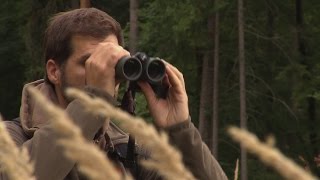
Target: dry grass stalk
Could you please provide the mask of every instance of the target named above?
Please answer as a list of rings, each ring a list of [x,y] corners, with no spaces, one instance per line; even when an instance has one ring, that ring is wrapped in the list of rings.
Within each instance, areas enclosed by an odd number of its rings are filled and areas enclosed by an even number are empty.
[[[239,159],[237,158],[236,162],[236,166],[234,174],[234,180],[238,180],[239,168]]]
[[[28,154],[27,149],[23,148],[19,149],[11,138],[7,130],[3,121],[2,117],[0,115],[0,163],[1,171],[4,171],[7,175],[9,179],[14,180],[33,180],[35,179],[33,175],[33,165],[30,161],[29,155]]]
[[[129,133],[134,135],[138,139],[140,143],[147,147],[152,153],[151,155],[151,159],[143,161],[142,163],[146,168],[150,168],[156,170],[167,179],[184,179],[188,180],[195,179],[191,173],[186,169],[182,162],[181,154],[168,143],[168,138],[166,134],[162,133],[159,135],[153,126],[146,124],[144,120],[138,117],[134,117],[123,111],[119,109],[114,107],[100,98],[92,98],[83,92],[79,90],[75,89],[70,89],[66,91],[68,95],[82,100],[88,110],[98,114],[102,114],[108,117],[113,118],[119,120],[119,126],[124,129]]]
[[[43,104],[42,108],[46,111],[51,120],[52,126],[57,133],[61,135],[57,142],[65,148],[65,155],[76,162],[80,171],[81,171],[89,177],[87,178],[98,180],[110,179],[115,180],[120,180],[121,176],[118,172],[113,166],[111,162],[107,159],[105,153],[100,150],[97,146],[90,142],[89,142],[82,136],[81,131],[76,125],[74,125],[66,113],[61,109],[48,102],[48,101],[39,91],[34,88],[29,87],[29,91],[35,98],[39,103]]]
[[[311,175],[293,162],[293,161],[284,156],[279,150],[269,145],[270,144],[261,143],[256,136],[244,130],[234,127],[228,128],[228,132],[234,140],[240,143],[250,152],[258,156],[262,162],[272,167],[280,174],[286,179],[295,180],[313,180],[318,179]]]

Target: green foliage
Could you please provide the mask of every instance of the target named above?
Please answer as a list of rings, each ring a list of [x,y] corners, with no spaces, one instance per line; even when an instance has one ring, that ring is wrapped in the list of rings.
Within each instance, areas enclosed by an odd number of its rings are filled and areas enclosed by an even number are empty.
[[[269,167],[267,167],[257,159],[253,158],[255,157],[250,157],[248,161],[248,165],[249,169],[248,170],[249,174],[248,179],[252,179],[267,180],[277,180],[282,179],[280,175],[274,172],[274,170]]]
[[[314,154],[319,153],[320,141],[319,103],[320,99],[320,50],[318,44],[320,40],[320,26],[318,22],[320,17],[318,0],[303,1],[303,9],[304,21],[303,28],[298,29],[295,20],[295,1],[258,0],[245,2],[245,24],[247,99],[248,129],[262,138],[270,134],[274,135],[277,140],[277,145],[284,154],[299,162],[299,156],[307,160],[313,172],[320,171],[315,166],[313,160]],[[150,56],[158,56],[175,65],[184,75],[187,91],[189,97],[190,113],[195,124],[197,123],[201,82],[202,58],[205,53],[213,54],[213,41],[208,34],[213,31],[208,29],[208,20],[217,10],[220,15],[220,55],[219,78],[219,161],[230,179],[233,174],[236,159],[240,157],[239,146],[231,141],[225,131],[226,126],[239,124],[239,81],[237,40],[238,36],[237,21],[237,2],[230,0],[221,0],[214,6],[211,0],[201,1],[181,0],[156,0],[152,1],[140,0],[139,5],[139,35],[138,50],[145,52]],[[43,1],[39,0],[17,0],[0,3],[0,35],[2,40],[0,44],[0,54],[2,58],[0,65],[1,82],[0,91],[0,112],[3,112],[6,118],[13,118],[18,114],[21,89],[23,82],[43,77],[42,41],[44,29],[48,18],[55,13],[73,8],[76,1],[56,0]],[[92,5],[107,12],[117,19],[124,28],[125,37],[128,42],[129,20],[129,1],[121,0],[114,1],[100,0],[91,0]],[[260,163],[253,157],[249,156],[249,179],[279,179],[278,175]],[[143,95],[139,93],[136,95],[137,103],[136,113],[151,121]],[[298,47],[298,41],[304,45],[303,53]],[[212,108],[208,107],[209,114]]]
[[[278,140],[278,146],[287,155],[295,159],[300,156],[309,160],[310,164],[314,164],[311,159],[315,146],[310,141],[310,123],[308,119],[308,97],[319,97],[319,64],[317,60],[320,52],[314,48],[310,48],[310,43],[319,42],[311,39],[311,34],[316,34],[320,29],[313,24],[315,17],[319,17],[319,13],[312,11],[304,11],[306,29],[303,33],[303,39],[306,43],[308,54],[302,57],[297,50],[297,36],[294,19],[295,11],[295,6],[294,2],[258,1],[247,2],[245,11],[247,78],[247,108],[249,129],[260,136],[264,136],[268,134],[274,134]],[[224,139],[225,135],[224,128],[229,125],[239,123],[239,93],[237,57],[237,46],[236,5],[235,1],[222,1],[215,7],[206,2],[199,4],[194,1],[159,1],[155,0],[141,7],[140,26],[141,24],[140,48],[152,54],[163,57],[175,65],[184,73],[190,101],[191,113],[195,113],[192,119],[196,119],[198,110],[200,86],[201,58],[199,54],[212,49],[212,40],[208,38],[207,18],[214,12],[218,10],[220,14],[220,89],[220,107],[219,111],[220,117],[220,138]],[[234,167],[228,166],[230,160],[230,154],[234,154],[231,144],[226,146],[219,144],[225,153],[219,156],[220,162],[229,175]],[[250,173],[265,179],[278,179],[277,174],[266,177],[265,172],[271,170],[257,166],[253,163],[249,163]],[[313,4],[305,2],[307,7]],[[253,166],[260,170],[252,170]],[[320,144],[319,139],[315,142]],[[320,127],[318,122],[316,127]]]
[[[106,0],[91,0],[91,6],[102,10],[106,12],[113,17],[120,23],[123,28],[126,26],[129,20],[129,1],[127,0],[112,0],[114,1]]]
[[[23,41],[21,37],[21,25],[25,20],[23,19],[24,11],[20,11],[21,1],[6,1],[0,4],[0,35],[1,39],[0,46],[0,54],[1,58],[0,65],[0,73],[1,81],[0,92],[1,96],[0,105],[0,112],[3,112],[4,118],[9,119],[15,117],[19,109],[21,89],[21,85],[24,80],[24,70],[25,66],[23,60],[25,53],[25,49]],[[11,12],[15,12],[14,14]]]
[[[202,16],[206,13],[202,11],[196,6],[194,1],[162,1],[158,0],[151,3],[144,3],[139,12],[139,20],[141,29],[139,39],[139,49],[153,56],[157,56],[162,58],[178,67],[185,75],[187,89],[189,96],[190,107],[192,119],[197,119],[198,109],[199,89],[200,83],[199,82],[200,76],[199,67],[201,63],[197,57],[198,55],[198,49],[203,49],[204,52],[208,43],[206,40],[207,29],[201,27],[206,26],[206,18]]]

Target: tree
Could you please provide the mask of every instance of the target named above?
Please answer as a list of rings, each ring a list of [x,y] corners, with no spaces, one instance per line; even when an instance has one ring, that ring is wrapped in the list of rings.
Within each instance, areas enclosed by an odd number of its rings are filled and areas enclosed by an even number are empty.
[[[201,80],[200,98],[199,101],[199,115],[198,119],[199,123],[198,128],[200,132],[201,136],[206,144],[210,147],[212,147],[213,139],[212,141],[211,129],[213,128],[209,128],[207,127],[212,127],[209,114],[211,112],[207,107],[211,104],[212,96],[212,91],[210,91],[212,88],[212,81],[210,81],[210,80],[212,76],[210,65],[213,63],[209,63],[209,60],[210,56],[209,52],[205,52],[207,53],[204,53],[202,59]],[[208,22],[208,26],[209,30],[212,28],[212,24],[209,18]]]
[[[246,103],[246,79],[245,62],[244,33],[244,18],[243,11],[244,13],[243,6],[243,0],[238,0],[238,49],[239,57],[238,55],[239,63],[239,72],[240,80],[239,78],[240,92],[240,127],[243,129],[247,129],[247,124]],[[241,147],[241,178],[242,180],[246,180],[247,178],[247,153],[244,147],[242,145]]]
[[[91,7],[91,3],[90,0],[80,0],[80,8],[87,8]]]
[[[309,56],[307,49],[307,43],[305,38],[305,25],[304,20],[303,1],[301,0],[297,0],[295,1],[296,27],[296,38],[297,46],[296,44],[297,49],[298,55],[297,55],[299,63],[304,66],[308,72],[312,72],[312,68],[313,68],[308,60],[308,56]],[[318,129],[315,128],[317,124],[316,121],[316,101],[315,97],[311,96],[307,96],[306,99],[307,106],[308,128],[310,132],[309,133],[309,139],[311,146],[312,157],[316,157],[318,154],[319,149],[317,145],[317,133],[316,133]],[[314,165],[310,167],[320,175],[320,171],[317,171],[317,167]],[[312,81],[311,78],[313,77],[304,77],[305,82],[306,81]]]
[[[130,0],[130,32],[129,39],[130,37],[129,44],[129,50],[131,54],[135,54],[136,52],[138,36],[138,0]]]
[[[24,60],[29,58],[26,55],[26,48],[23,39],[21,35],[23,30],[23,25],[27,18],[26,15],[28,9],[20,9],[21,6],[25,5],[24,2],[17,0],[19,1],[4,1],[0,3],[0,35],[1,39],[0,46],[0,54],[1,58],[0,65],[0,79],[1,83],[0,88],[0,112],[4,119],[9,120],[17,117],[18,116],[20,101],[22,87],[21,86],[25,80],[24,74],[26,66],[25,65]]]
[[[212,132],[212,148],[213,154],[217,159],[218,157],[218,133],[219,127],[218,129],[219,115],[218,117],[219,111],[219,101],[218,103],[219,97],[219,82],[218,84],[219,76],[219,27],[219,14],[218,9],[215,13],[214,18],[214,51],[213,49],[214,54],[214,58],[213,59],[214,63],[213,68],[214,66],[213,75],[213,105],[212,126],[213,127]],[[214,0],[214,3],[216,7],[218,3],[218,0]]]

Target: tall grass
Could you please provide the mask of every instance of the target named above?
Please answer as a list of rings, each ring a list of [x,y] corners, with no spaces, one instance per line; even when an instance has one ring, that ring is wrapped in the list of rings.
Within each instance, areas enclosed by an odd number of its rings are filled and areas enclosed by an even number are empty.
[[[23,148],[19,149],[11,138],[8,132],[1,116],[0,117],[0,170],[4,172],[5,172],[9,179],[14,180],[34,180],[33,171],[34,171],[33,167],[33,163],[30,162],[30,159],[26,148]]]
[[[297,165],[291,160],[286,157],[277,149],[273,146],[274,140],[269,141],[267,144],[260,142],[256,136],[252,134],[245,130],[240,129],[235,127],[228,128],[228,132],[233,139],[241,144],[250,152],[258,156],[261,161],[275,169],[280,175],[289,180],[314,180],[318,178],[310,174],[306,171]]]
[[[159,134],[153,126],[146,124],[144,120],[138,117],[134,117],[123,111],[119,109],[114,107],[100,98],[92,98],[83,92],[79,90],[75,89],[68,89],[67,92],[68,95],[74,98],[80,99],[88,110],[97,114],[102,115],[115,119],[119,121],[119,126],[124,129],[129,133],[135,136],[141,144],[142,144],[151,151],[151,158],[147,160],[140,162],[147,168],[156,170],[167,179],[183,179],[188,180],[195,179],[191,173],[187,170],[182,162],[182,158],[180,153],[176,149],[169,145],[168,136],[164,133]]]
[[[181,154],[168,143],[168,136],[164,133],[158,133],[153,126],[147,124],[140,118],[132,116],[98,98],[92,98],[80,90],[72,89],[68,89],[67,94],[80,100],[85,106],[87,110],[97,114],[116,119],[119,121],[119,126],[137,138],[142,145],[151,151],[151,158],[140,162],[146,167],[155,170],[167,179],[195,179],[191,173],[185,168],[182,162]],[[80,171],[87,175],[89,179],[112,179],[116,180],[125,179],[132,179],[131,175],[123,177],[113,166],[111,162],[107,159],[104,152],[91,142],[89,142],[82,136],[81,131],[72,121],[64,111],[50,103],[39,91],[34,88],[28,88],[30,92],[39,103],[43,104],[42,109],[46,111],[51,121],[54,131],[60,135],[57,143],[64,147],[66,156],[77,163]],[[284,178],[292,180],[313,180],[318,178],[310,174],[283,155],[274,146],[274,140],[272,139],[267,143],[262,143],[253,134],[235,127],[230,127],[228,132],[234,140],[240,143],[252,153],[258,156],[261,161],[278,171]],[[35,180],[33,173],[33,166],[28,156],[27,150],[23,148],[20,150],[11,139],[0,116],[0,160],[1,170],[6,172],[10,180]],[[238,160],[237,160],[234,179],[238,179]]]
[[[114,180],[120,180],[121,176],[117,170],[113,166],[110,160],[107,159],[105,153],[100,150],[97,146],[90,142],[89,142],[82,136],[80,128],[73,124],[72,121],[65,112],[61,109],[48,102],[48,101],[39,91],[31,87],[28,89],[32,95],[37,101],[43,105],[42,107],[47,113],[50,118],[54,131],[61,135],[57,143],[61,145],[65,148],[65,155],[76,162],[80,171],[82,171],[88,178],[98,180],[103,180],[107,179]]]
[[[239,159],[236,160],[236,165],[234,173],[234,180],[238,180],[239,172]]]

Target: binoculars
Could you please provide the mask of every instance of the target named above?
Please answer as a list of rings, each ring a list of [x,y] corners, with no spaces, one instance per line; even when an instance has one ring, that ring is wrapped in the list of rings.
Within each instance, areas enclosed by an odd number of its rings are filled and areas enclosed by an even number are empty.
[[[163,61],[159,58],[155,57],[148,57],[145,53],[139,52],[132,56],[126,56],[121,58],[116,65],[115,71],[116,75],[116,79],[121,81],[126,80],[130,81],[130,87],[136,91],[139,91],[140,89],[136,82],[141,80],[146,81],[150,84],[157,97],[162,98],[167,98],[168,88],[162,85],[162,79],[164,78],[166,70],[165,69],[165,65]]]
[[[137,81],[141,80],[149,82],[151,84],[156,84],[161,82],[165,75],[165,66],[164,64],[159,58],[155,57],[149,57],[144,53],[139,52],[132,56],[126,56],[121,58],[116,65],[115,72],[116,70],[116,78],[120,80]]]

